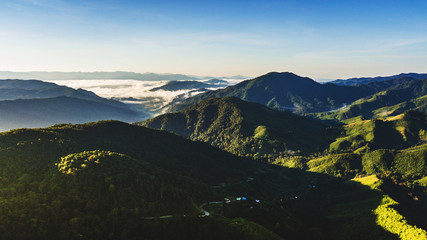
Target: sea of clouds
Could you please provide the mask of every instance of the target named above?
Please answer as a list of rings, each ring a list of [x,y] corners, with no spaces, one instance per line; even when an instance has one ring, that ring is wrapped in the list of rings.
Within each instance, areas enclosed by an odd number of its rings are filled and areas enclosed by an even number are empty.
[[[204,92],[197,89],[192,89],[173,91],[158,90],[156,91],[150,91],[151,89],[165,85],[169,81],[144,81],[128,79],[130,80],[114,80],[110,79],[100,80],[49,80],[46,82],[52,82],[59,85],[62,85],[76,89],[85,89],[105,98],[118,100],[130,105],[135,111],[142,112],[150,117],[162,113],[162,107],[173,101],[176,97],[185,98],[190,97],[198,94]],[[225,79],[230,86],[242,81],[243,80],[231,79]],[[213,87],[208,90],[214,90],[219,88]],[[202,82],[208,80],[198,80]]]

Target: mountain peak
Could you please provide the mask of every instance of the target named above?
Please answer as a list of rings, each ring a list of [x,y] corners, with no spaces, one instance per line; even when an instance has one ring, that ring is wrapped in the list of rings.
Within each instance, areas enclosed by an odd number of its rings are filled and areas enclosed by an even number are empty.
[[[293,73],[294,72],[270,72],[266,74],[259,77],[268,76],[273,76],[288,77],[302,77],[298,75]]]
[[[305,77],[300,76],[291,72],[270,72],[266,74],[258,77],[252,80],[263,79],[270,79],[276,81],[281,81],[294,82],[292,81],[298,82],[313,83],[317,85],[318,83],[312,79]]]

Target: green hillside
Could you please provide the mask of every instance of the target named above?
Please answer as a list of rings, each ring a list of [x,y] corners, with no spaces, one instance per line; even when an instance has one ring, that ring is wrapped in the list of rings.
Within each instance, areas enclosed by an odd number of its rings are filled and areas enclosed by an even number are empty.
[[[403,114],[397,116],[381,119],[377,119],[360,121],[345,125],[342,128],[343,135],[335,140],[330,146],[329,150],[333,152],[346,151],[350,150],[355,151],[366,151],[368,148],[372,150],[381,148],[396,149],[406,148],[426,141],[427,119],[426,121],[427,115],[424,113],[416,111],[408,111]]]
[[[310,158],[299,158],[299,168],[315,172],[323,173],[334,176],[350,178],[362,174],[375,174],[379,176],[385,176],[388,174],[398,175],[402,178],[412,182],[422,179],[427,174],[427,145],[426,144],[411,148],[399,150],[389,149],[379,149],[365,153],[356,153],[352,152],[335,154],[329,154],[325,156]],[[296,160],[291,158],[289,159],[278,159],[276,164],[285,164],[290,161],[294,161]]]
[[[169,133],[112,121],[75,125],[58,125],[43,129],[19,129],[0,134],[0,239],[212,239],[344,239],[356,239],[369,232],[367,239],[395,239],[396,237],[377,224],[372,211],[381,205],[381,193],[357,184],[349,185],[343,180],[321,174],[263,164],[240,158],[200,142],[193,142]],[[353,200],[369,195],[370,204],[358,206],[357,218],[352,214],[344,214],[338,222],[332,215],[339,210],[342,197],[350,194]],[[364,226],[349,233],[345,232],[355,223]]]
[[[360,99],[355,101],[351,104],[336,111],[330,112],[317,113],[312,115],[317,118],[330,120],[349,121],[356,118],[368,119],[388,116],[392,116],[400,114],[407,110],[415,109],[425,111],[425,96],[427,93],[427,80],[420,80],[406,79],[406,81],[402,81],[403,79],[384,82],[382,83],[392,82],[396,83],[390,87],[371,96]]]
[[[234,225],[232,219],[202,218],[203,212],[198,207],[200,203],[221,199],[219,192],[212,189],[210,185],[218,185],[222,182],[238,182],[253,174],[254,168],[250,163],[242,164],[242,160],[204,144],[190,142],[177,136],[119,122],[101,122],[81,125],[59,125],[44,129],[23,129],[0,133],[0,161],[1,177],[0,196],[1,202],[0,239],[138,239],[142,236],[157,239],[178,239],[205,235],[213,228],[221,229],[207,239],[227,238],[232,236],[240,238],[245,236],[249,239],[280,239],[276,235],[255,224],[242,221]],[[247,233],[243,231],[249,225],[255,225],[258,229],[256,233]],[[177,216],[163,222],[159,216]],[[169,226],[167,231],[161,230],[165,223]],[[180,234],[175,233],[178,228],[185,230]]]
[[[256,103],[246,102],[234,97],[219,98],[208,99],[175,113],[165,114],[137,124],[156,129],[161,129],[173,132],[177,134],[195,141],[200,141],[207,142],[214,146],[238,155],[244,156],[267,157],[273,154],[281,154],[298,152],[309,153],[320,151],[327,147],[333,138],[332,130],[329,133],[326,126],[322,124],[293,114],[287,111],[276,111]]]

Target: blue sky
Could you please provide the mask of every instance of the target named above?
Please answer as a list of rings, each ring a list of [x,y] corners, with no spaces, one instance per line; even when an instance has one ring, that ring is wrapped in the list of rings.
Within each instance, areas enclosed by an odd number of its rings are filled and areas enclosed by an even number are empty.
[[[393,0],[383,1],[370,0],[366,1],[250,1],[120,1],[106,0],[102,1],[30,0],[1,0],[0,5],[0,70],[23,71],[108,71],[163,72],[220,76],[237,74],[255,76],[272,71],[289,71],[314,78],[341,78],[398,74],[402,72],[427,72],[427,0],[400,1]]]

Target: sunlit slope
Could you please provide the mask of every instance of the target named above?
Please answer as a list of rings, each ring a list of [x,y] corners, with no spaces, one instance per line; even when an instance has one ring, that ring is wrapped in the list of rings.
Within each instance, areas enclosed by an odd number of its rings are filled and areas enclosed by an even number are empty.
[[[414,111],[409,111],[397,116],[385,118],[369,120],[358,121],[342,126],[342,135],[333,142],[330,146],[330,151],[334,152],[348,150],[365,151],[369,149],[387,148],[398,149],[406,148],[427,141],[426,134],[427,127],[426,114],[422,112]]]
[[[192,142],[176,135],[118,122],[107,121],[80,125],[59,125],[43,129],[19,129],[0,134],[0,203],[0,234],[2,239],[75,239],[79,238],[98,239],[138,239],[142,237],[156,239],[340,239],[353,215],[337,222],[327,216],[338,207],[334,197],[344,194],[356,193],[355,198],[364,198],[365,190],[358,194],[361,185],[348,186],[343,180],[322,174],[258,163],[247,159],[242,159],[223,151],[214,148],[205,143]],[[379,205],[379,201],[363,208],[364,217],[353,220],[366,228],[356,229],[347,237],[355,239],[367,232],[374,233],[375,239],[390,239],[390,234],[375,223],[375,219],[370,213]]]
[[[368,97],[360,99],[341,109],[331,112],[326,112],[314,114],[311,116],[322,119],[336,120],[348,122],[351,122],[359,118],[365,119],[378,118],[397,115],[402,113],[407,110],[416,110],[425,112],[426,106],[425,96],[427,93],[427,80],[401,79],[392,81],[397,85],[393,85],[385,90]]]

